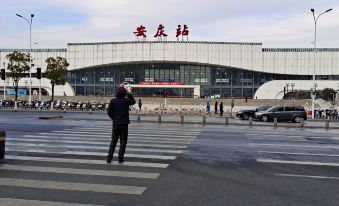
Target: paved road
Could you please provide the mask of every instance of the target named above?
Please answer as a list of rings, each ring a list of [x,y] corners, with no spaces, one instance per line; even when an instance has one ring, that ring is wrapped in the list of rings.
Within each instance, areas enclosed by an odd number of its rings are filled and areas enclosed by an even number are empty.
[[[69,114],[68,118],[57,120],[38,120],[35,113],[0,113],[0,130],[5,129],[7,133],[6,158],[0,165],[0,205],[63,205],[67,206],[96,205],[282,205],[338,205],[339,179],[339,130],[334,130],[286,128],[251,127],[200,125],[158,124],[131,124],[125,164],[117,164],[116,157],[111,165],[104,163],[110,136],[111,125],[109,121],[88,120],[88,114]],[[87,121],[74,120],[82,117]]]

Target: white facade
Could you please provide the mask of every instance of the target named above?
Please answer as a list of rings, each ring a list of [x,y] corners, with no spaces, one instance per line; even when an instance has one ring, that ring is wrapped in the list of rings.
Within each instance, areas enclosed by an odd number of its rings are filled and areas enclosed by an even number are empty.
[[[263,49],[261,43],[242,43],[220,42],[145,42],[115,42],[93,43],[71,43],[67,45],[67,49],[34,49],[32,55],[34,66],[31,73],[35,73],[37,67],[41,67],[43,73],[46,68],[45,58],[59,56],[66,57],[70,65],[68,70],[73,70],[110,64],[148,62],[172,62],[195,63],[228,67],[266,73],[298,75],[330,75],[339,75],[339,49],[319,49],[315,56],[312,49]],[[16,49],[0,49],[0,63],[1,69],[6,61],[5,56]],[[65,88],[58,88],[57,93],[71,95],[72,88],[68,88],[64,91]],[[264,88],[259,88],[254,97],[263,98],[269,97],[260,90]],[[271,95],[270,98],[280,98],[280,95]],[[24,52],[28,52],[28,49],[18,49],[18,51]],[[0,80],[0,87],[2,87],[4,81]],[[44,83],[47,89],[50,85]],[[264,86],[269,85],[268,81]],[[284,88],[279,85],[280,89]],[[35,87],[39,85],[31,85]],[[28,81],[24,79],[21,81]]]
[[[259,99],[282,99],[284,95],[284,88],[288,83],[289,85],[289,91],[293,91],[292,90],[291,84],[294,84],[293,89],[294,91],[301,90],[310,90],[313,86],[313,81],[301,80],[295,80],[291,81],[285,80],[276,80],[265,83],[255,92],[254,98],[256,97]],[[337,91],[339,91],[339,81],[324,80],[326,81],[316,80],[318,81],[315,81],[317,90],[322,90],[326,88],[332,88]]]

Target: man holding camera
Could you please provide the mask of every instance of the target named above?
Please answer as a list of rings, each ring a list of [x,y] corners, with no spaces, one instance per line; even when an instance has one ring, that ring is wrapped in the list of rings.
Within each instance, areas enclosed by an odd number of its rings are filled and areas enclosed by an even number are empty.
[[[136,102],[131,92],[131,87],[126,87],[123,83],[116,89],[116,98],[111,99],[108,109],[107,114],[111,118],[113,122],[112,131],[112,138],[108,153],[107,159],[107,163],[111,163],[116,145],[120,137],[120,147],[118,155],[118,162],[123,164],[124,160],[124,156],[126,148],[127,143],[128,131],[128,124],[130,123],[129,116],[129,106],[134,105]]]

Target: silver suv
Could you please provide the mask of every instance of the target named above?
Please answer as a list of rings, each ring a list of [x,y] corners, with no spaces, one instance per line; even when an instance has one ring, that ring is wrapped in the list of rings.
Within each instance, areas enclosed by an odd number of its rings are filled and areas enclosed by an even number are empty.
[[[271,121],[275,120],[274,119],[275,117],[279,121],[287,121],[300,122],[302,118],[307,121],[307,114],[304,107],[302,106],[286,106],[276,105],[278,106],[274,106],[269,109],[265,111],[262,111],[255,113],[255,118],[256,118],[264,122]]]

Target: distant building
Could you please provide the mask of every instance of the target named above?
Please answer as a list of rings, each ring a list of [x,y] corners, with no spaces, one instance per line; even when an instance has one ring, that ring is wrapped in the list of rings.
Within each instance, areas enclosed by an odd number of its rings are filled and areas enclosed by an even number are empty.
[[[240,98],[244,96],[261,99],[281,99],[287,90],[310,89],[312,85],[312,77],[314,69],[314,56],[313,49],[306,48],[302,49],[287,48],[283,49],[277,48],[262,48],[262,43],[210,42],[196,42],[190,41],[186,42],[166,41],[139,41],[133,42],[74,43],[69,43],[66,49],[34,49],[32,54],[34,66],[32,72],[34,77],[37,67],[41,67],[43,73],[46,68],[45,58],[58,56],[66,57],[69,63],[68,84],[64,86],[56,87],[55,94],[60,96],[87,95],[112,96],[117,86],[122,82],[129,83],[134,89],[134,93],[139,96],[160,96],[167,92],[169,97],[203,97],[207,96]],[[318,88],[326,87],[326,82],[330,81],[335,90],[339,90],[339,48],[323,48],[317,50],[315,62],[315,71]],[[2,69],[7,54],[14,51],[14,49],[0,49],[0,64]],[[49,94],[52,92],[48,80],[42,78],[42,88]],[[28,78],[20,80],[20,88],[27,88]],[[33,77],[32,89],[36,90],[40,83]],[[15,49],[20,52],[28,52],[28,49]],[[4,81],[0,80],[0,91],[2,90]],[[8,81],[9,86],[13,85]]]

